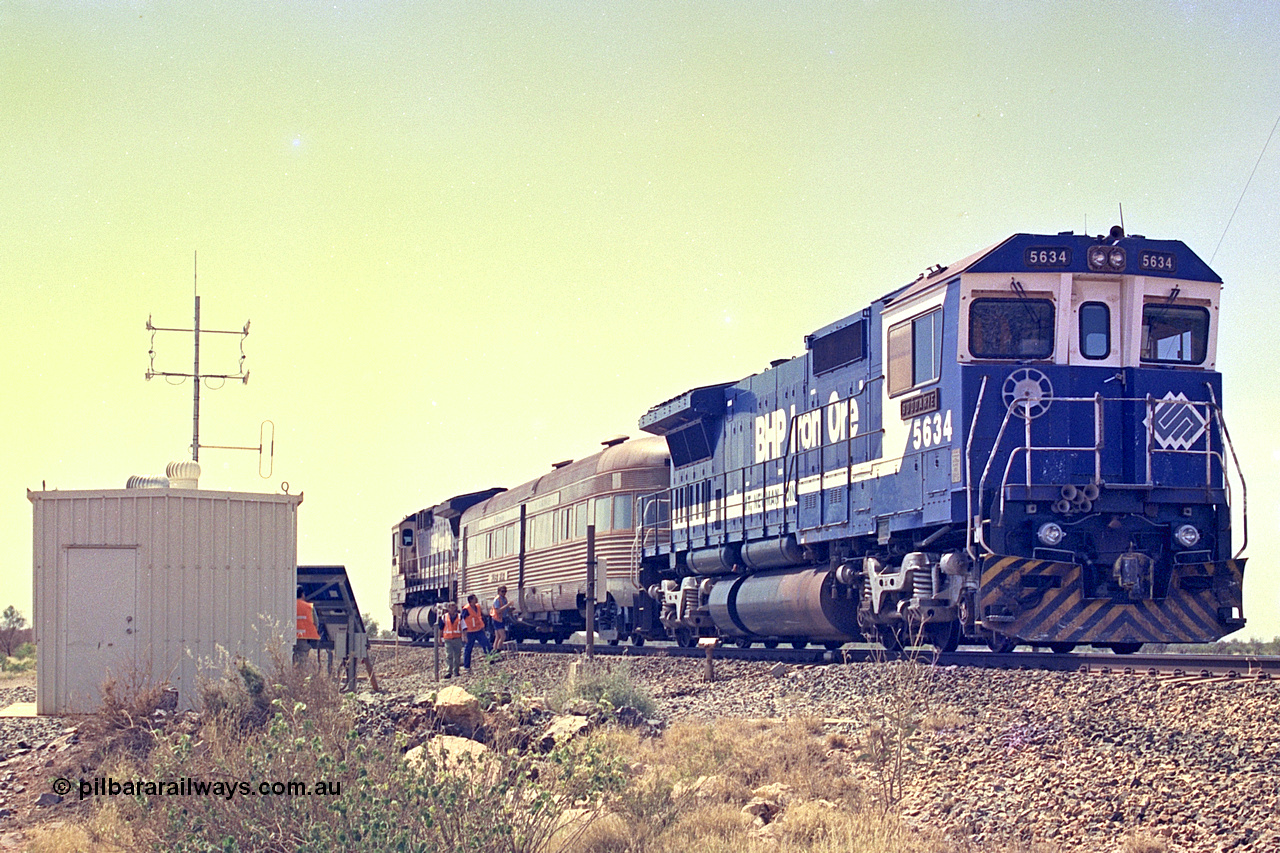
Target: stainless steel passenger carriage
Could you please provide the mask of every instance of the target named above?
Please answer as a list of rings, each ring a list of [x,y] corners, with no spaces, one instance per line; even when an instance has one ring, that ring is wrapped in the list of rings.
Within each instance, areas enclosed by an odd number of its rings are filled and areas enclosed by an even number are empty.
[[[639,570],[637,535],[638,497],[668,486],[670,473],[666,442],[656,438],[620,439],[606,441],[604,450],[581,460],[561,462],[541,477],[508,490],[495,489],[457,497],[407,518],[396,529],[392,602],[404,614],[396,619],[402,634],[428,636],[438,604],[476,594],[483,603],[486,614],[499,586],[506,586],[515,610],[508,628],[509,638],[561,642],[584,627],[588,570],[588,527],[594,527],[598,633],[613,641],[628,637],[638,642],[660,630]]]

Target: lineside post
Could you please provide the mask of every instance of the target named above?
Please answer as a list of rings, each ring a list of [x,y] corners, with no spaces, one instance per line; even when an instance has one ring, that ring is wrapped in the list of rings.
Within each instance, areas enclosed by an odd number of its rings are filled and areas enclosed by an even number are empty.
[[[588,524],[587,529],[587,571],[586,594],[586,655],[588,660],[592,660],[594,656],[596,577],[595,534],[596,529],[594,524]]]
[[[720,646],[720,638],[716,637],[703,637],[698,640],[698,647],[704,649],[706,653],[705,678],[709,682],[714,682],[715,678],[714,657],[715,649]]]

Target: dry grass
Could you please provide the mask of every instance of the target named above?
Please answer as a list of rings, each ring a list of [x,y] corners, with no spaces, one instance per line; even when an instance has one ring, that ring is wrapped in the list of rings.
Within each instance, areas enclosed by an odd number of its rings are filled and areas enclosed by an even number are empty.
[[[911,829],[896,814],[883,812],[872,792],[863,791],[850,778],[853,744],[845,734],[826,733],[818,720],[800,719],[780,722],[727,720],[711,725],[676,723],[661,739],[641,740],[628,733],[612,734],[612,745],[631,762],[633,780],[611,804],[609,814],[592,825],[575,843],[552,848],[559,853],[686,853],[689,849],[714,853],[837,853],[879,853],[909,849],[923,853],[940,853],[956,849],[952,842]],[[753,801],[753,792],[772,796],[782,808],[766,823],[743,811]]]
[[[494,752],[481,759],[485,783],[477,786],[474,773],[450,771],[430,752],[413,768],[403,760],[403,741],[362,735],[354,700],[339,694],[333,680],[286,665],[267,676],[242,661],[230,663],[222,679],[202,684],[203,713],[167,730],[141,725],[150,693],[139,692],[136,706],[112,699],[92,725],[116,746],[97,752],[103,761],[91,770],[95,777],[166,782],[193,780],[222,788],[202,795],[147,793],[98,799],[84,822],[45,829],[34,841],[49,851],[93,849],[167,849],[181,851],[290,851],[320,849],[436,851],[465,849],[509,853],[547,849],[553,833],[570,843],[594,819],[606,797],[619,788],[623,778],[615,760],[596,738],[576,742],[545,755],[519,752],[496,742]],[[272,784],[303,783],[312,791],[322,782],[330,788],[322,795],[267,795]]]
[[[66,823],[52,824],[37,828],[30,835],[25,849],[31,853],[74,853],[91,850],[100,853],[117,853],[137,849],[137,841],[131,829],[113,803],[107,803],[92,814],[86,822],[78,824]]]
[[[1167,853],[1168,847],[1164,841],[1145,832],[1137,831],[1123,839],[1120,849],[1120,853]]]
[[[157,715],[157,711],[172,712],[176,707],[177,694],[167,682],[152,681],[148,666],[140,665],[116,677],[108,675],[102,686],[102,704],[96,713],[88,716],[80,726],[80,735],[83,740],[95,744],[96,748],[89,757],[90,763],[97,764],[119,755],[137,758],[145,757],[153,746],[157,727],[163,724],[165,717]]]
[[[911,828],[883,800],[875,782],[864,791],[850,771],[865,745],[863,737],[828,731],[819,720],[725,720],[714,724],[674,723],[661,738],[642,737],[630,729],[610,728],[545,755],[522,752],[512,743],[500,742],[473,767],[450,772],[426,750],[423,764],[410,768],[403,759],[404,742],[360,735],[354,701],[339,695],[332,680],[286,665],[267,676],[242,663],[232,663],[221,680],[202,685],[205,708],[196,723],[163,731],[142,724],[153,694],[142,689],[130,703],[117,696],[97,726],[117,743],[96,773],[118,778],[193,779],[250,785],[294,780],[340,782],[341,794],[330,796],[101,797],[83,823],[48,827],[32,836],[30,849],[40,851],[164,849],[194,851],[335,849],[528,853],[801,853],[884,853],[908,849],[920,853],[970,852],[964,845]],[[883,712],[882,730],[898,722],[905,739],[928,717],[928,702],[916,693]],[[904,668],[902,686],[922,691],[922,673]],[[761,819],[743,810],[763,797],[774,804]],[[1164,853],[1134,838],[1122,853]]]

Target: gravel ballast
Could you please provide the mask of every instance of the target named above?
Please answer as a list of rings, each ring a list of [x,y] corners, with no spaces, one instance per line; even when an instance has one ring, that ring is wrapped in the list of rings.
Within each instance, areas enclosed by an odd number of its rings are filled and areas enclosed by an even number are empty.
[[[898,810],[911,822],[981,844],[1018,840],[1064,850],[1117,851],[1125,839],[1140,838],[1165,851],[1280,851],[1280,681],[1251,679],[1206,679],[930,666],[928,662],[789,667],[757,662],[716,661],[717,682],[706,683],[703,662],[682,657],[633,657],[600,657],[598,666],[628,666],[631,678],[653,692],[663,721],[750,718],[819,717],[857,743],[873,727],[890,728],[906,706],[913,730],[906,732],[914,748]],[[533,693],[548,693],[563,685],[573,655],[510,654],[495,667]],[[429,651],[381,652],[380,678],[392,691],[418,693],[435,688]],[[874,792],[879,783],[875,767],[855,759],[856,748],[849,751],[850,772]],[[497,676],[481,671],[462,680],[463,686]]]

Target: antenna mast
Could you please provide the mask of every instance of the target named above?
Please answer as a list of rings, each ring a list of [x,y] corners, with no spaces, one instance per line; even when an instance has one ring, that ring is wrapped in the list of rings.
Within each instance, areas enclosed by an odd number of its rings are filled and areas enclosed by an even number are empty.
[[[192,378],[193,382],[193,436],[191,446],[192,461],[198,461],[200,447],[216,447],[201,444],[199,434],[200,402],[201,385],[203,381],[237,379],[246,385],[250,374],[244,370],[245,355],[244,350],[244,340],[249,333],[250,324],[247,320],[242,330],[202,330],[200,324],[200,297],[198,293],[198,252],[193,255],[194,328],[190,329],[155,327],[149,315],[145,328],[153,333],[150,353],[151,365],[144,376],[148,380],[156,376],[180,379]],[[239,370],[238,374],[201,374],[200,369],[200,338],[202,331],[206,334],[231,334],[241,336]],[[159,371],[154,369],[155,352],[154,345],[156,332],[189,332],[193,334],[194,367],[191,373],[182,373]],[[263,449],[259,448],[226,448],[231,449]]]

